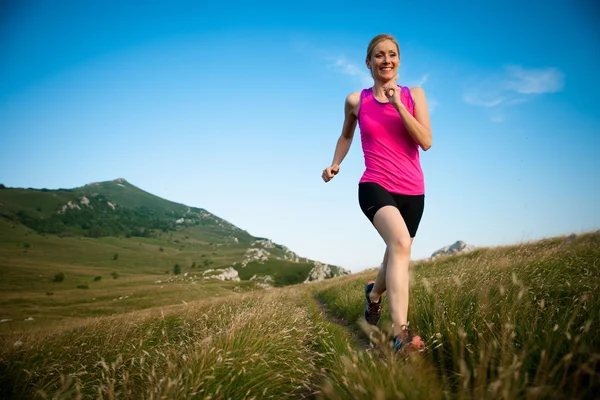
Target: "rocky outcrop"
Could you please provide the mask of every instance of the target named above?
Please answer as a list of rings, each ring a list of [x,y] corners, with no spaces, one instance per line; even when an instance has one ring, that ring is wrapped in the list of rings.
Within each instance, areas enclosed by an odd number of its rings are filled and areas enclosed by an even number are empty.
[[[268,289],[272,288],[271,282],[272,284],[274,281],[273,277],[269,275],[258,275],[254,274],[250,279],[250,281],[254,281],[256,286],[257,286],[264,289]]]
[[[325,264],[318,262],[314,262],[314,266],[310,272],[309,272],[308,276],[304,282],[305,283],[323,281],[321,280],[329,279],[334,277],[339,276],[350,274],[350,271],[339,267],[331,267],[327,264]]]
[[[272,276],[268,275],[260,275],[254,274],[250,279],[250,281],[254,281],[266,283],[270,283],[274,282],[274,280]]]
[[[65,214],[67,210],[82,210],[82,207],[86,207],[94,209],[90,199],[86,196],[82,196],[79,200],[79,204],[73,201],[68,201],[67,204],[62,205],[57,212],[57,214]],[[107,202],[109,206],[114,210],[115,206],[111,203]],[[91,197],[93,198],[97,196],[94,194]]]
[[[242,268],[247,267],[248,263],[255,262],[263,264],[269,259],[270,254],[267,250],[260,248],[248,248],[245,254],[245,259],[240,263]]]
[[[81,208],[77,204],[70,201],[69,200],[67,204],[62,206],[60,210],[59,209],[58,214],[64,214],[67,210],[68,209],[76,209],[80,210]]]
[[[251,246],[260,246],[264,248],[275,248],[275,244],[269,239],[259,239],[261,240],[257,240],[251,243]]]
[[[210,279],[218,279],[224,281],[240,281],[237,270],[231,267],[224,269],[210,269],[203,272],[203,275],[211,274],[213,275],[205,276],[204,277],[205,280]]]
[[[431,255],[431,260],[441,256],[452,255],[460,253],[467,253],[476,249],[475,245],[467,245],[463,240],[458,240],[453,244],[442,248],[436,251]]]

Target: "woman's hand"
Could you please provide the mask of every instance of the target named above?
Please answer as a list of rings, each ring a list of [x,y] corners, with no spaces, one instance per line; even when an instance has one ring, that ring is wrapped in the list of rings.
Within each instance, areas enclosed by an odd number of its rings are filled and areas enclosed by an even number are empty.
[[[331,166],[323,170],[322,177],[322,179],[326,182],[330,181],[334,176],[338,174],[340,168],[338,164],[332,164]]]
[[[384,93],[387,98],[389,102],[397,108],[403,106],[400,96],[400,89],[396,82],[399,77],[397,74],[396,76],[391,82],[384,86]]]

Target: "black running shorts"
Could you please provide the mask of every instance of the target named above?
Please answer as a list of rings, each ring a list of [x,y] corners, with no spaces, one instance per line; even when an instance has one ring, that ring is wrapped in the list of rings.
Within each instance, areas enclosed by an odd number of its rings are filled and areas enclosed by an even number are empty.
[[[375,215],[378,210],[385,206],[394,206],[400,211],[401,215],[405,222],[411,238],[414,238],[418,229],[424,209],[424,195],[407,195],[390,193],[377,183],[367,182],[359,183],[358,197],[359,199],[359,204],[363,212],[372,223]]]

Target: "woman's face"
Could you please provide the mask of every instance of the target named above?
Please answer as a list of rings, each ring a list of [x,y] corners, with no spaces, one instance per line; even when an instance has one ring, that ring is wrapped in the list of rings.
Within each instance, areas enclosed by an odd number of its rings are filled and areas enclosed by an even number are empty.
[[[373,79],[386,82],[394,79],[396,76],[400,61],[397,47],[391,40],[383,40],[374,47],[370,60],[367,60],[367,66],[371,71]]]

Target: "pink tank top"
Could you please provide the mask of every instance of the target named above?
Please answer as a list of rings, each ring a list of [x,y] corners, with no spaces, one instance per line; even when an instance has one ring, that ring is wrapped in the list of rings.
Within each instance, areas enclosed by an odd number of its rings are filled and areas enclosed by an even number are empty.
[[[379,184],[391,193],[410,195],[421,195],[425,193],[423,172],[420,164],[419,149],[418,145],[409,134],[398,112],[391,103],[380,103],[373,95],[371,88],[361,91],[358,119],[365,164],[366,168],[359,182],[373,182]],[[409,112],[414,116],[414,104],[409,88],[400,86],[401,90],[401,100]]]

